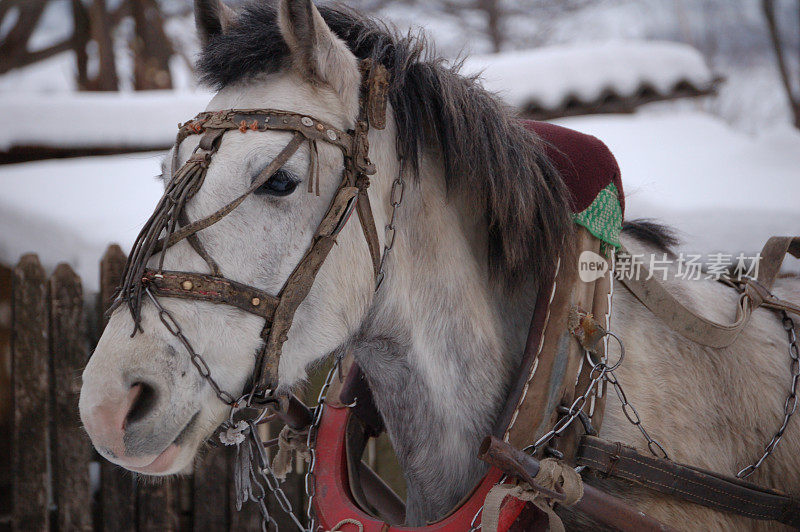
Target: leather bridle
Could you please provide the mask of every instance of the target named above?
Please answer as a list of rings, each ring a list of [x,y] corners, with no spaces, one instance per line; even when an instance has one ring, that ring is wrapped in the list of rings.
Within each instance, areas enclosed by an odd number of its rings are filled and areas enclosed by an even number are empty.
[[[165,311],[155,300],[156,296],[198,300],[233,306],[266,320],[260,335],[263,343],[257,355],[250,392],[246,395],[248,404],[266,399],[277,385],[279,359],[296,311],[308,294],[321,267],[353,211],[357,212],[370,254],[374,274],[377,280],[381,260],[378,235],[367,193],[369,177],[377,172],[369,157],[368,134],[370,127],[385,128],[388,73],[384,66],[367,59],[361,62],[362,81],[359,116],[354,129],[346,132],[308,115],[272,109],[234,109],[202,113],[180,127],[174,150],[172,177],[155,211],[136,239],[123,275],[123,282],[112,310],[125,302],[134,318],[135,327],[132,335],[141,330],[141,305],[144,294],[154,299],[161,316]],[[341,180],[326,213],[316,230],[310,246],[277,295],[271,295],[257,288],[226,278],[198,237],[198,233],[224,218],[267,181],[305,144],[310,152],[308,191],[319,193],[319,171],[317,145],[320,141],[337,146],[344,156],[344,169]],[[199,220],[188,222],[184,206],[199,190],[226,133],[237,130],[242,133],[270,131],[293,132],[292,139],[242,194],[213,213]],[[164,270],[165,250],[185,239],[210,267],[211,274]],[[178,149],[182,141],[193,135],[201,135],[198,146],[188,160],[178,169]],[[234,404],[234,396],[221,390],[212,377],[204,361],[205,370],[197,367],[225,403]],[[184,342],[193,357],[201,358]],[[173,327],[162,318],[167,328],[174,334]],[[148,266],[156,257],[158,263],[153,267]]]

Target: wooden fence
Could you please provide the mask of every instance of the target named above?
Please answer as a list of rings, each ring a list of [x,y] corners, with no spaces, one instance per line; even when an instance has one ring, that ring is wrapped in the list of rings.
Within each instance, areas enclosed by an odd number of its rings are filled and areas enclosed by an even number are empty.
[[[256,505],[251,503],[240,512],[234,510],[232,492],[232,451],[224,448],[211,448],[197,463],[193,474],[160,482],[140,478],[104,460],[95,453],[80,423],[77,407],[80,387],[80,374],[106,322],[103,316],[121,276],[126,257],[118,246],[110,246],[100,262],[100,292],[95,301],[86,302],[80,279],[67,264],[59,264],[48,278],[36,255],[24,255],[4,283],[11,299],[10,338],[10,386],[3,368],[9,365],[0,349],[0,429],[4,429],[0,442],[10,433],[10,452],[0,443],[0,530],[39,531],[189,531],[260,530],[260,517]],[[291,474],[284,487],[295,509],[304,507],[301,476]],[[273,500],[269,507],[281,530],[294,529]]]

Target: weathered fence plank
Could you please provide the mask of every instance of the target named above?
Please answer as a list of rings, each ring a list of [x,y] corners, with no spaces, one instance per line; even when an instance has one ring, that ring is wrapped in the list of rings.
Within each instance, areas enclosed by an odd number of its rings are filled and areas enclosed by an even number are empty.
[[[80,423],[78,412],[78,400],[80,389],[79,371],[85,364],[87,356],[87,341],[83,310],[83,291],[80,279],[67,264],[60,264],[55,270],[49,281],[50,307],[50,348],[52,404],[52,434],[51,441],[53,472],[53,498],[56,503],[58,529],[62,531],[88,531],[92,529],[91,501],[89,472],[90,452],[90,442]]]
[[[100,324],[99,333],[101,334],[108,320],[105,314],[112,303],[117,288],[121,282],[127,258],[126,255],[118,245],[112,244],[107,249],[100,262],[100,284],[97,307],[99,314],[98,323]]]
[[[28,254],[23,256],[14,271],[13,288],[12,378],[13,384],[14,424],[12,434],[12,496],[13,504],[12,529],[23,531],[45,531],[49,530],[47,453],[49,411],[48,404],[48,364],[47,315],[45,273],[36,255]]]
[[[13,428],[12,394],[13,390],[10,371],[11,365],[11,351],[10,347],[12,326],[12,286],[13,270],[0,264],[0,434],[11,435]],[[12,442],[10,437],[0,437],[0,532],[9,532],[11,528],[12,496],[11,447]]]
[[[144,479],[139,479],[138,486],[137,506],[138,518],[138,532],[170,532],[179,530],[179,518],[177,510],[179,504],[178,489],[178,483],[176,479],[169,479],[161,481],[152,481]]]
[[[194,471],[193,494],[193,528],[195,532],[226,531],[230,528],[228,493],[228,484],[229,480],[227,463],[228,455],[225,448],[212,448],[203,458],[199,459]]]
[[[100,502],[102,517],[102,528],[106,531],[132,532],[136,530],[136,523],[137,519],[135,506],[136,494],[136,484],[132,475],[119,467],[100,458],[101,478]],[[112,302],[117,287],[120,283],[126,260],[126,256],[118,245],[110,245],[100,262],[100,288],[97,307],[99,313],[98,322],[100,335],[107,322],[104,314]]]

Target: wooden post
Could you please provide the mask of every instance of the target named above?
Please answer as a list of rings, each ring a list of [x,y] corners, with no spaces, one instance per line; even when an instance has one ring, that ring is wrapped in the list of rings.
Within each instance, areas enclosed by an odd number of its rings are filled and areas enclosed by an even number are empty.
[[[217,531],[226,531],[230,529],[228,487],[229,480],[227,464],[227,454],[225,448],[211,448],[207,455],[197,462],[194,473],[193,494],[193,528],[194,532]]]
[[[113,302],[113,298],[117,288],[121,283],[122,278],[127,258],[125,254],[117,244],[112,244],[107,249],[100,262],[100,287],[98,297],[98,310],[99,314],[98,321],[100,331],[100,335],[108,321],[105,315],[106,311]]]
[[[51,452],[53,471],[53,498],[57,506],[57,521],[59,530],[88,531],[92,529],[90,482],[89,477],[90,443],[78,417],[78,401],[80,390],[80,371],[85,365],[88,354],[83,309],[83,293],[80,279],[68,264],[60,264],[51,277],[49,285],[50,301],[50,343],[52,418]]]
[[[179,499],[177,482],[167,481],[157,484],[142,480],[137,481],[135,477],[121,468],[101,459],[101,493],[104,530],[170,531],[178,529],[179,523],[178,513]],[[113,297],[121,281],[127,257],[118,245],[110,245],[101,261],[100,276],[99,310],[102,314],[98,321],[102,325],[100,335],[108,320],[104,314],[113,301]]]
[[[13,285],[12,379],[13,383],[14,424],[12,434],[12,496],[13,502],[12,529],[22,531],[45,531],[49,530],[48,501],[48,471],[47,467],[48,417],[47,311],[46,300],[45,272],[36,255],[28,254],[21,258],[14,272]]]
[[[101,481],[100,500],[103,530],[108,531],[132,532],[136,530],[135,497],[136,499],[135,482],[132,474],[100,457]],[[104,316],[105,312],[110,305],[117,287],[120,283],[126,260],[126,256],[118,245],[110,245],[100,262],[100,290],[98,296],[98,322],[100,335],[108,320]]]

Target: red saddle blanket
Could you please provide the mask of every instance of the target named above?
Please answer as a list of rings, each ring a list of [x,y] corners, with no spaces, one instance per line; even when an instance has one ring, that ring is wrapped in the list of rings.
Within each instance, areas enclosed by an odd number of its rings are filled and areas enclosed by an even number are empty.
[[[594,200],[602,189],[613,183],[618,190],[621,207],[624,213],[624,197],[619,166],[614,156],[606,145],[600,140],[593,136],[547,122],[523,120],[525,127],[536,134],[544,141],[547,155],[561,175],[572,195],[572,212],[577,213],[584,211]]]

